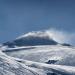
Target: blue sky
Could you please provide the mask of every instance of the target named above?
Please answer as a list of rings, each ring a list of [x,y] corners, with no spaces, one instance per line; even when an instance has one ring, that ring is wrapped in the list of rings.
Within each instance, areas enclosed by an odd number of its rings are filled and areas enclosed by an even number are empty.
[[[23,33],[29,32],[32,31],[42,30],[52,28],[56,28],[56,29],[68,32],[73,32],[74,34],[75,30],[75,0],[0,0],[0,43],[10,40],[16,39],[15,38]]]

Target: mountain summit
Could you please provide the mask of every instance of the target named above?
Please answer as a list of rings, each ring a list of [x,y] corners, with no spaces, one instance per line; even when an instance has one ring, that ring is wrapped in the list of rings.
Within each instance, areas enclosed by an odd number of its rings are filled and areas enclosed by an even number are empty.
[[[9,42],[3,43],[3,45],[7,45],[13,47],[14,45],[17,46],[29,46],[42,45],[55,45],[59,43],[57,42],[51,37],[50,36],[49,34],[46,33],[48,32],[42,31],[43,32],[39,31],[37,32],[30,32],[19,37],[15,40],[11,41],[13,42]]]

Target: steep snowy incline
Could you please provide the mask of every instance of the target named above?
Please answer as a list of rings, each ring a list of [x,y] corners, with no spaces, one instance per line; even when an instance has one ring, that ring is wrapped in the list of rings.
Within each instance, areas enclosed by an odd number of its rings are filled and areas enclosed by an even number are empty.
[[[0,75],[44,75],[46,74],[41,71],[41,70],[33,68],[30,68],[24,64],[17,61],[12,57],[8,56],[2,52],[0,50]]]
[[[35,62],[21,59],[17,58],[15,58],[8,56],[2,52],[0,52],[0,75],[75,75],[75,67],[70,66],[56,65],[41,63]]]
[[[25,64],[30,67],[38,68],[39,69],[43,69],[46,74],[49,73],[49,75],[75,75],[75,67],[69,66],[60,65],[48,64],[35,62],[26,60],[19,59],[15,59],[18,61]]]

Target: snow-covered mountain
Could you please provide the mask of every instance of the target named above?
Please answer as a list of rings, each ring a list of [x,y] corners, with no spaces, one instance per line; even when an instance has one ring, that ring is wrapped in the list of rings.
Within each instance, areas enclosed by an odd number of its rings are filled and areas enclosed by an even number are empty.
[[[19,46],[28,46],[41,45],[56,45],[58,43],[52,39],[46,32],[30,32],[32,33],[28,33],[17,38],[17,39],[10,42],[3,43],[5,44],[3,45],[8,45],[10,47],[14,47],[14,45]]]
[[[17,38],[17,39],[10,42],[3,43],[1,47],[0,48],[0,75],[75,75],[75,47],[74,47],[70,45],[65,43],[63,44],[61,44],[55,40],[49,35],[45,32],[31,32],[26,34],[25,34]]]

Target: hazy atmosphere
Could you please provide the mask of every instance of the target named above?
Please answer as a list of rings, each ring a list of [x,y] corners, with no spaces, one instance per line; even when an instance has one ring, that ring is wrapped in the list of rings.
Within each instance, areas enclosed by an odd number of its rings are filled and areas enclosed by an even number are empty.
[[[33,31],[45,30],[54,29],[54,31],[59,31],[63,32],[63,37],[65,33],[68,37],[66,37],[66,39],[71,37],[70,41],[71,40],[72,40],[71,43],[74,44],[75,38],[74,40],[75,34],[74,35],[75,31],[75,0],[0,0],[0,43],[15,39],[15,38],[24,33],[25,33]],[[58,35],[59,37],[59,34]]]

